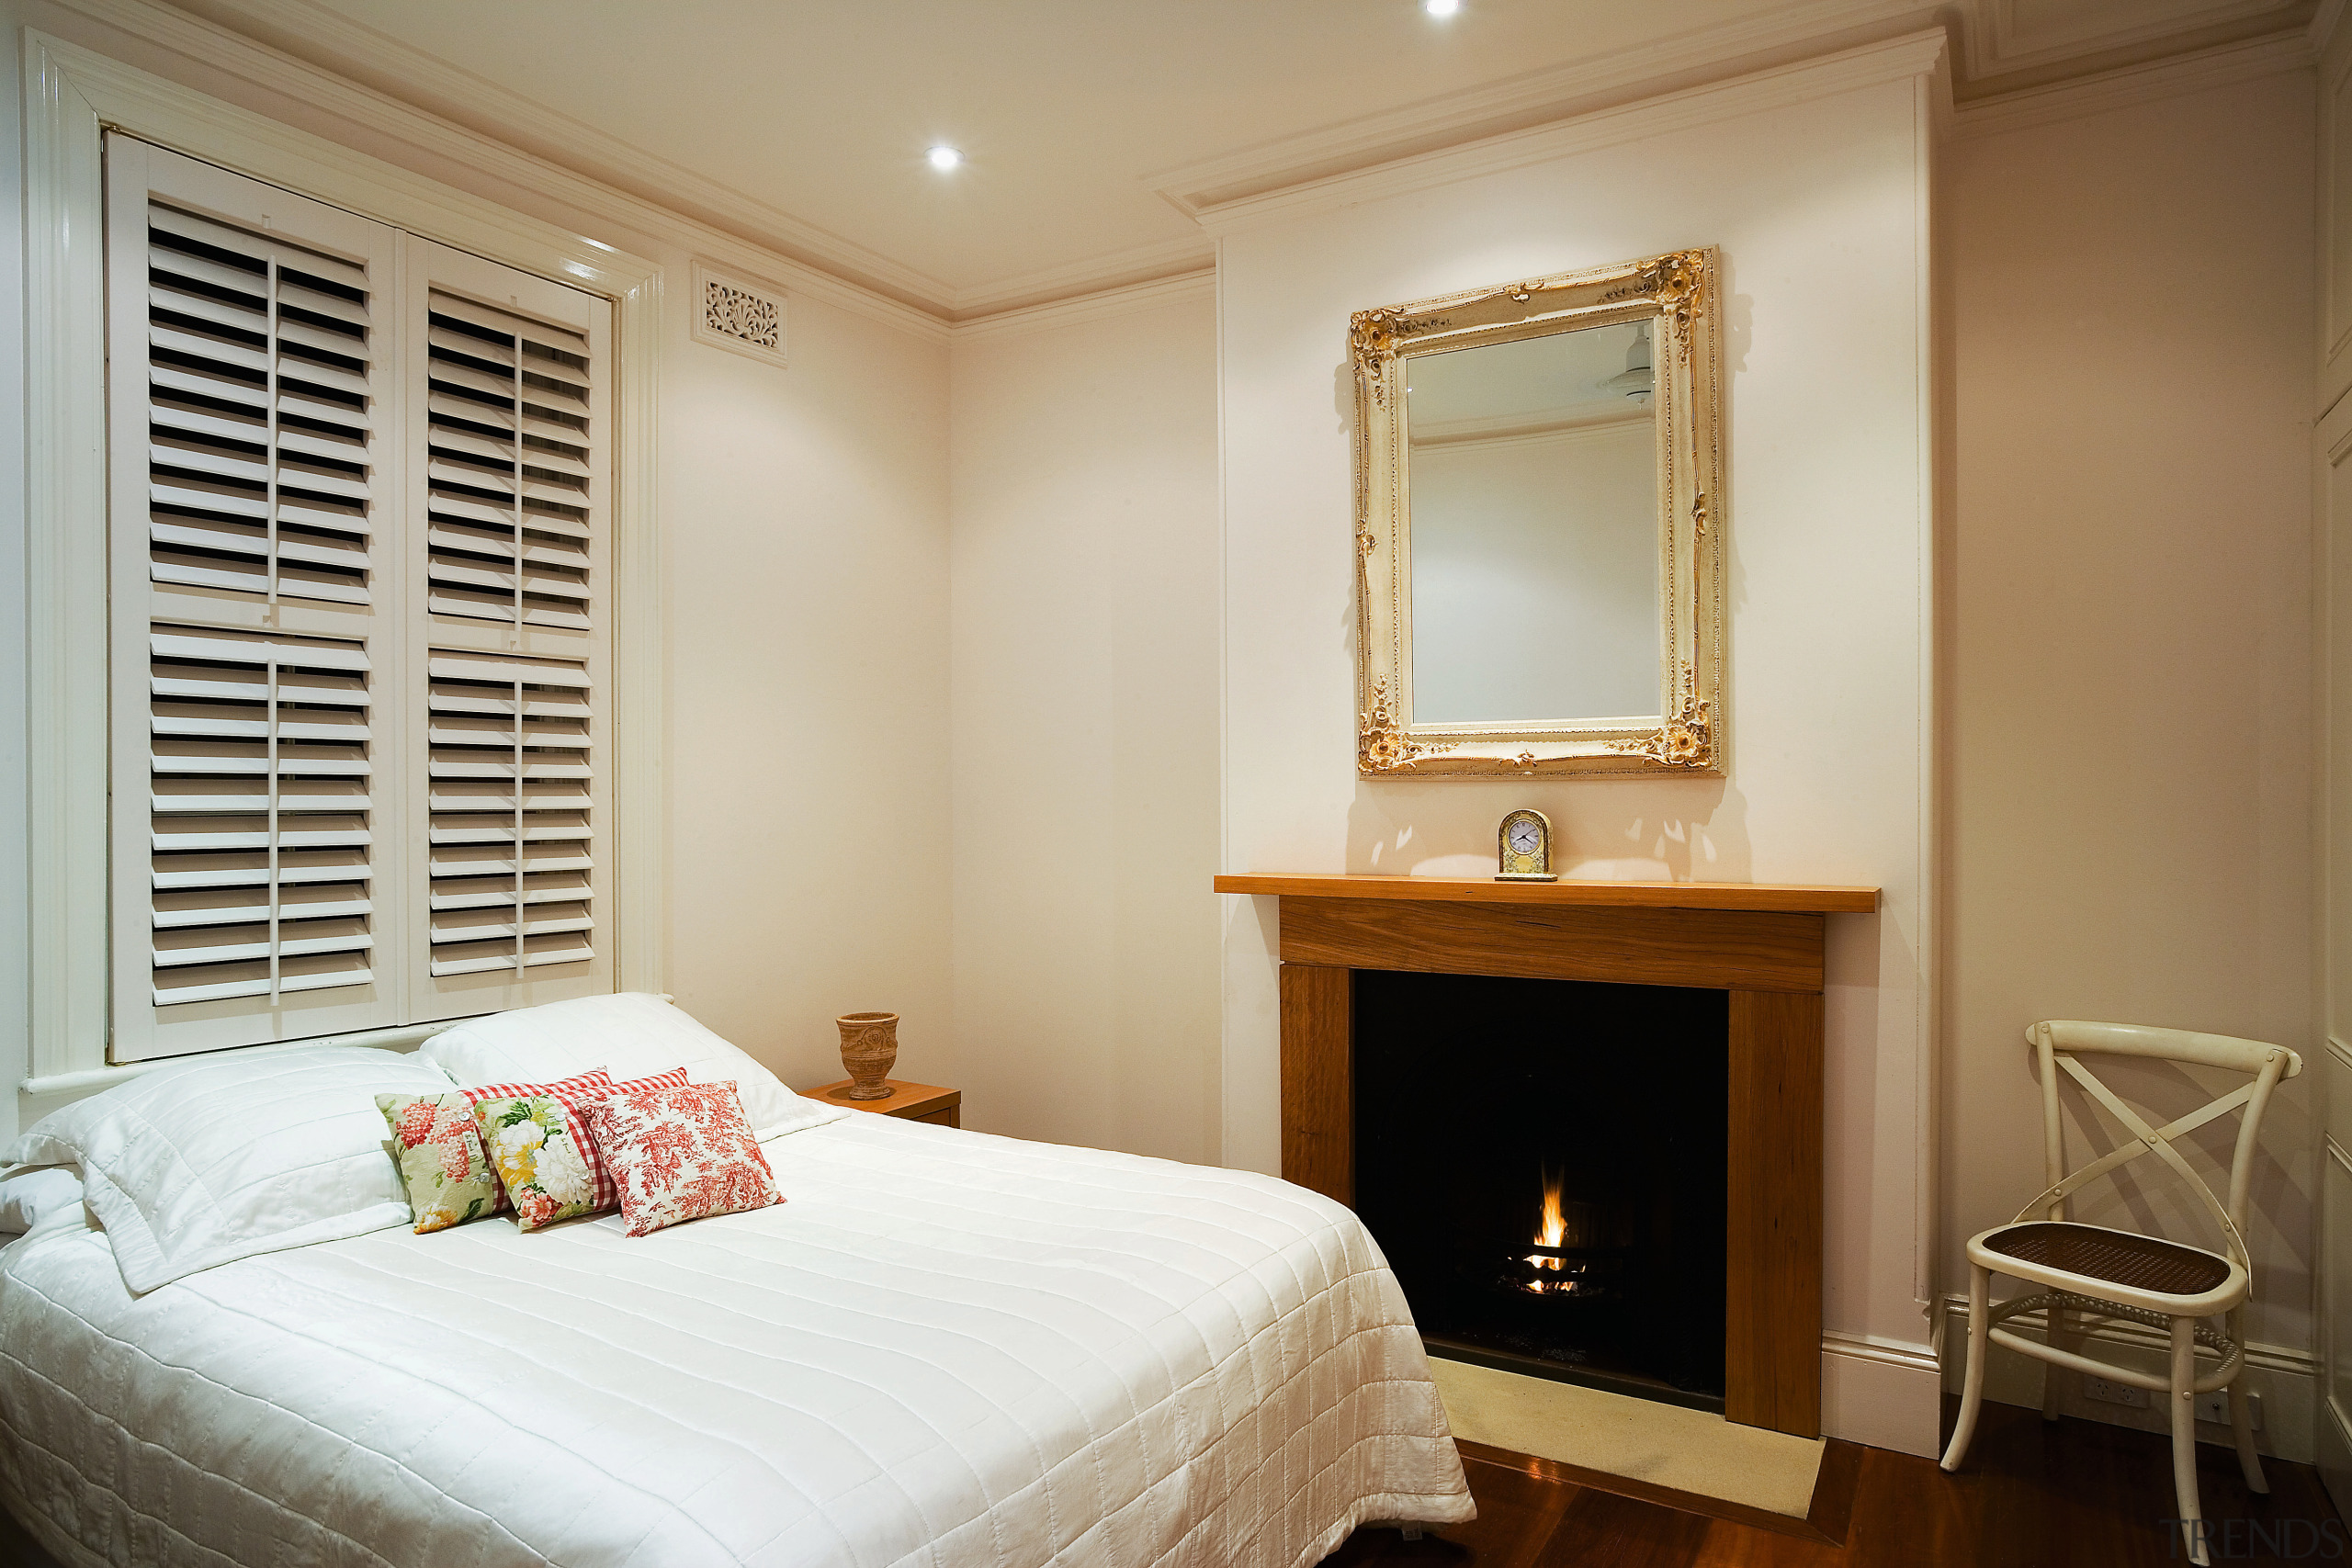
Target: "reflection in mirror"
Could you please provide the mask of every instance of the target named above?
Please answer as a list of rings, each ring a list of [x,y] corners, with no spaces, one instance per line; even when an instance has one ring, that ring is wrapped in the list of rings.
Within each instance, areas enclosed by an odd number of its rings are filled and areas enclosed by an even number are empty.
[[[1549,721],[1617,715],[1655,723],[1661,708],[1660,503],[1652,381],[1652,321],[1641,320],[1406,359],[1413,720],[1424,724]]]

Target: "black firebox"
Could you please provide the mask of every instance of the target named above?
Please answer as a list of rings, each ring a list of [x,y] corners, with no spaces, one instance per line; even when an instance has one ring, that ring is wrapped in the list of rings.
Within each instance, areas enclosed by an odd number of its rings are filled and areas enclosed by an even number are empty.
[[[1724,1379],[1728,996],[1722,990],[1357,970],[1353,1000],[1356,1208],[1394,1267],[1431,1353],[1721,1411]]]

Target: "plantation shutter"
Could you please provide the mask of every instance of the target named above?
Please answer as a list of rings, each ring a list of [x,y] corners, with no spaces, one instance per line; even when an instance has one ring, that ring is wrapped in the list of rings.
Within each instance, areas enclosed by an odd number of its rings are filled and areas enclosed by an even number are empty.
[[[428,1022],[612,989],[609,906],[611,307],[606,301],[110,132],[107,175],[113,1060],[122,1061]]]
[[[120,1061],[393,1024],[398,987],[383,969],[382,937],[398,918],[397,870],[379,857],[381,826],[401,811],[398,740],[382,720],[387,681],[399,681],[400,575],[384,532],[392,520],[396,231],[135,141],[107,137],[113,808],[114,1057]]]
[[[610,305],[605,300],[414,238],[407,249],[412,339],[423,348],[411,361],[413,513],[418,514],[424,600],[414,610],[427,822],[412,852],[412,884],[423,893],[424,941],[411,961],[417,1017],[459,1016],[612,988],[611,942],[598,933],[610,871],[609,732]]]

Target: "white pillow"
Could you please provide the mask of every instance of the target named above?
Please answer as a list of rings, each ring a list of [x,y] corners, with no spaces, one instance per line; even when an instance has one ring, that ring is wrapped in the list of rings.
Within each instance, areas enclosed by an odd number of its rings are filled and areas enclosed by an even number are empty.
[[[437,1066],[413,1056],[362,1046],[312,1046],[206,1056],[164,1066],[46,1116],[18,1140],[6,1156],[14,1164],[80,1164],[87,1205],[107,1233],[128,1288],[141,1293],[196,1271],[258,1253],[339,1239],[413,1221],[374,1097],[379,1093],[441,1094],[454,1087]]]
[[[70,1208],[80,1209],[84,1200],[83,1184],[77,1172],[70,1167],[51,1166],[17,1170],[0,1179],[0,1235],[16,1235],[28,1231],[44,1219]]]
[[[762,1064],[656,995],[628,993],[590,997],[494,1014],[464,1022],[429,1038],[419,1054],[445,1067],[461,1087],[559,1079],[602,1067],[618,1083],[684,1066],[691,1082],[735,1081],[747,1119],[760,1140],[842,1119],[855,1112],[797,1096]]]

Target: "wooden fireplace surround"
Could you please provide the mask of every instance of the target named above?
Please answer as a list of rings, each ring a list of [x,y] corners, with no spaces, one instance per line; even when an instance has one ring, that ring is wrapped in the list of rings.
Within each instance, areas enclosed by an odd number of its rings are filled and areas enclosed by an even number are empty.
[[[1704,987],[1729,992],[1729,1132],[1724,1415],[1728,1419],[1811,1438],[1820,1433],[1825,917],[1876,910],[1877,888],[1776,885],[1594,882],[1522,883],[1369,875],[1233,874],[1216,878],[1216,891],[1279,898],[1282,1176],[1351,1205],[1354,1198],[1352,972],[1369,969]]]

